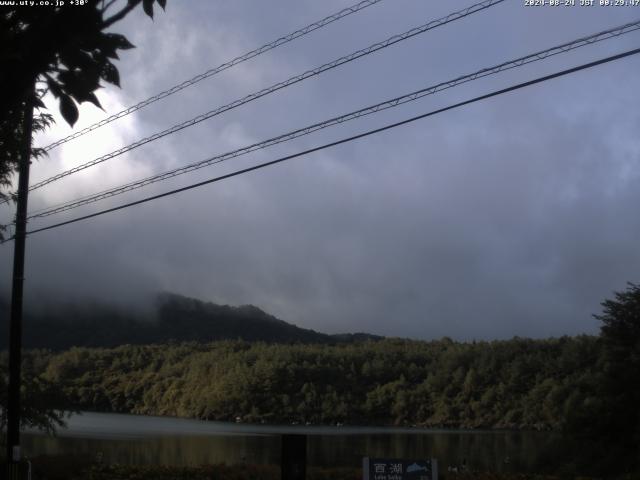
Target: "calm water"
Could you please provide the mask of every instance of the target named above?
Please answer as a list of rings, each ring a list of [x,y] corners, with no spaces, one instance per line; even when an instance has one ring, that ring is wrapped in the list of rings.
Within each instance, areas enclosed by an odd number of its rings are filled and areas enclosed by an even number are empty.
[[[160,417],[94,413],[85,413],[69,418],[67,430],[60,430],[56,438],[34,433],[24,433],[22,444],[26,456],[45,454],[80,453],[94,456],[101,452],[104,461],[110,463],[135,464],[195,465],[217,463],[246,463],[278,464],[280,455],[280,435],[284,433],[302,433],[308,435],[308,464],[315,466],[360,466],[362,456],[405,458],[437,458],[442,468],[452,465],[461,465],[464,461],[470,468],[499,471],[536,472],[549,466],[548,452],[554,450],[555,436],[545,432],[492,432],[362,427],[313,427],[253,425],[202,421]]]

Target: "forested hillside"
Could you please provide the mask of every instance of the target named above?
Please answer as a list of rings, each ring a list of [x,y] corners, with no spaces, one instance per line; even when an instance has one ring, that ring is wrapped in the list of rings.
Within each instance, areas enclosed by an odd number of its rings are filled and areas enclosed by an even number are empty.
[[[600,355],[599,340],[593,336],[545,340],[514,339],[507,341],[456,343],[447,339],[431,342],[392,340],[336,345],[285,345],[224,341],[205,345],[193,343],[146,346],[123,346],[112,349],[75,348],[61,353],[31,352],[29,364],[46,379],[62,386],[70,400],[68,406],[86,410],[161,415],[250,422],[348,424],[386,424],[483,428],[487,427],[561,429],[571,411],[592,400],[584,386],[592,382]]]
[[[627,290],[602,303],[602,313],[595,316],[602,324],[600,336],[582,336],[540,340],[516,338],[504,341],[460,343],[446,338],[436,341],[389,339],[367,340],[367,335],[330,336],[299,329],[249,307],[234,309],[172,296],[167,317],[158,316],[155,323],[166,326],[173,341],[147,345],[123,345],[113,348],[74,347],[65,351],[25,350],[23,358],[25,424],[49,428],[59,423],[59,408],[247,422],[332,424],[405,425],[439,427],[533,429],[557,430],[589,441],[572,455],[600,461],[604,471],[632,472],[640,469],[640,354],[640,285],[630,283]],[[284,337],[286,332],[311,340],[265,341],[224,340],[206,343],[198,332],[215,331],[218,312],[232,312],[229,329],[243,324],[242,316],[261,319],[255,327]],[[7,352],[0,352],[0,394],[6,391]],[[169,324],[176,321],[199,341],[179,342],[172,336],[182,330]],[[0,395],[0,407],[6,404],[6,395]]]
[[[162,294],[157,297],[154,305],[145,313],[126,310],[109,305],[93,303],[73,304],[56,303],[39,311],[27,311],[24,322],[24,347],[29,348],[41,348],[61,350],[76,346],[99,347],[112,347],[128,344],[136,345],[191,341],[204,343],[224,339],[268,342],[275,343],[328,343],[358,341],[381,338],[366,334],[353,334],[329,335],[298,327],[278,319],[251,305],[236,307],[215,304],[173,294]],[[0,348],[7,348],[7,329],[0,329]],[[0,304],[0,313],[8,316],[8,306]]]

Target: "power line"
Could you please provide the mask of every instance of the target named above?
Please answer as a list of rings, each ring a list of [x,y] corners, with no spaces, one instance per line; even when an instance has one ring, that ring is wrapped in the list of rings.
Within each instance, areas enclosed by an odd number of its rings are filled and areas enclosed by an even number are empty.
[[[456,86],[468,82],[514,68],[538,61],[588,45],[622,35],[640,29],[640,20],[629,23],[578,39],[490,67],[404,95],[299,129],[247,146],[194,163],[110,189],[33,212],[28,219],[45,217],[92,203],[121,194],[209,166],[306,135],[328,127],[344,123],[348,121],[389,109]]]
[[[457,108],[553,79],[640,53],[640,48],[632,50],[598,60],[521,83],[439,109],[359,134],[270,161],[180,188],[132,202],[66,221],[29,231],[27,234],[37,233],[99,216],[162,198],[240,175],[335,146],[349,142],[375,134],[422,119]]]
[[[243,62],[267,52],[350,15],[382,1],[383,0],[364,0],[302,28],[233,59],[170,88],[104,119],[44,147],[44,151],[49,151],[59,146],[105,125],[130,114],[195,84]]]
[[[438,27],[466,17],[501,3],[506,0],[485,0],[467,8],[457,11],[439,19],[431,21],[421,26],[413,28],[401,34],[394,35],[383,41],[379,42],[323,65],[295,76],[208,112],[174,126],[121,148],[115,151],[61,173],[48,178],[31,186],[30,191],[37,189],[72,174],[108,160],[146,144],[194,125],[242,105],[299,82],[370,54]]]

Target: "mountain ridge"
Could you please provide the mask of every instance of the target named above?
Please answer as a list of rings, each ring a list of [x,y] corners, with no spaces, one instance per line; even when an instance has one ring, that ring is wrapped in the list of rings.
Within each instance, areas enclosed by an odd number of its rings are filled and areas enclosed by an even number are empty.
[[[294,325],[278,318],[253,305],[230,306],[218,304],[168,292],[163,292],[156,295],[151,314],[146,314],[103,303],[90,302],[78,303],[51,302],[39,311],[35,309],[27,309],[24,316],[23,343],[24,348],[39,348],[55,350],[63,350],[74,346],[91,347],[113,347],[126,344],[139,345],[178,342],[193,342],[206,343],[219,340],[240,340],[271,343],[349,343],[380,339],[384,337],[359,332],[330,335]],[[0,349],[6,349],[8,344],[8,329],[1,329],[0,334]],[[10,305],[0,301],[0,311],[7,319]]]

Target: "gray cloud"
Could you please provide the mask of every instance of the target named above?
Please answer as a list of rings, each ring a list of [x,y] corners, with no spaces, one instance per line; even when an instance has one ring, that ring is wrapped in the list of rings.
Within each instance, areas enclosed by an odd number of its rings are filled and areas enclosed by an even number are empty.
[[[325,332],[358,331],[423,338],[451,337],[461,339],[596,333],[599,302],[638,277],[640,221],[635,210],[640,200],[640,150],[637,81],[639,60],[632,58],[428,119],[384,134],[160,201],[30,237],[28,266],[28,297],[35,303],[44,290],[73,297],[128,301],[157,290],[167,290],[223,303],[252,303],[288,321]],[[64,199],[68,193],[89,192],[219,153],[396,95],[628,21],[628,8],[525,8],[520,1],[508,3],[262,99],[136,151],[33,196],[33,205]],[[138,47],[120,62],[124,90],[101,92],[114,105],[127,105],[344,6],[343,2],[282,2],[277,12],[269,2],[173,2],[152,24],[140,15],[127,19],[121,28]],[[88,159],[390,35],[465,6],[466,2],[427,3],[404,0],[388,1],[150,107],[120,126],[105,127],[98,142],[84,146]],[[159,192],[375,127],[517,82],[632,47],[639,35],[633,35],[482,80],[389,112],[197,172],[106,203],[116,205],[152,192]],[[34,175],[44,177],[71,162],[56,153],[36,166]],[[8,284],[11,249],[4,246],[0,254]],[[48,133],[53,140],[65,128]]]

